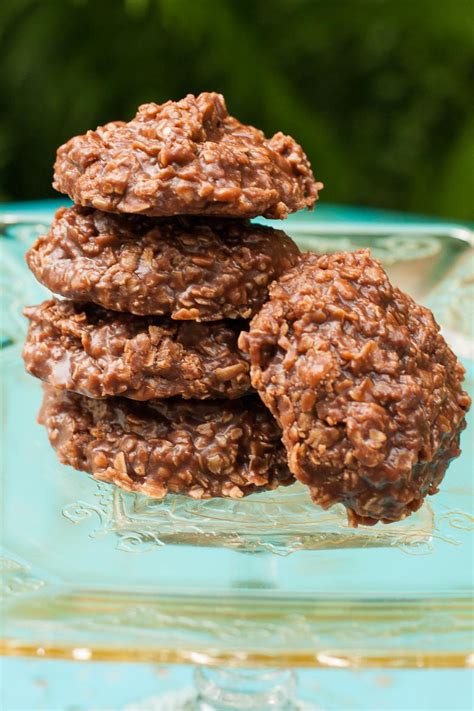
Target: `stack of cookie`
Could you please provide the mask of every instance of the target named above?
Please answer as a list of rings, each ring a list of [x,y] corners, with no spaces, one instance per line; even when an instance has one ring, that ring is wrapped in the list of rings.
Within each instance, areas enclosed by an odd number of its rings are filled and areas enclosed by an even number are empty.
[[[125,488],[161,498],[171,491],[202,499],[214,496],[238,497],[293,481],[292,476],[307,485],[314,502],[324,508],[342,502],[352,525],[400,520],[419,508],[427,495],[436,492],[451,459],[459,454],[459,439],[471,400],[462,388],[464,369],[446,344],[431,313],[391,284],[381,265],[366,252],[301,256],[295,244],[282,232],[248,222],[257,215],[283,219],[289,212],[314,205],[319,186],[299,145],[280,133],[270,138],[229,116],[222,96],[205,93],[176,102],[143,105],[130,123],[114,122],[71,140],[58,150],[54,187],[72,197],[76,206],[58,211],[48,235],[39,238],[27,254],[27,262],[38,280],[62,297],[25,310],[30,323],[24,354],[27,370],[47,383],[40,418],[61,461]]]
[[[228,496],[233,498],[292,482],[278,424],[251,389],[248,356],[238,349],[238,337],[267,299],[269,284],[297,264],[300,250],[282,231],[249,223],[257,215],[278,218],[316,202],[318,187],[302,149],[289,137],[278,134],[267,140],[262,132],[229,116],[222,95],[206,93],[161,105],[144,104],[130,123],[114,122],[74,138],[58,149],[54,186],[74,199],[75,206],[58,210],[48,235],[41,236],[27,253],[27,263],[38,280],[61,297],[24,310],[30,324],[23,355],[28,372],[47,382],[40,418],[61,461],[130,490],[162,498],[168,491],[197,497]]]

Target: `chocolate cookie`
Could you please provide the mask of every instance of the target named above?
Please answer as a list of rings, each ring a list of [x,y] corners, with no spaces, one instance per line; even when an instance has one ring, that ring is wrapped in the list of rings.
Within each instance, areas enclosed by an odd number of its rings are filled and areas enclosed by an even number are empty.
[[[229,218],[149,218],[141,216],[113,215],[89,208],[74,207],[59,209],[48,235],[40,237],[27,253],[27,263],[37,279],[54,292],[78,301],[91,301],[107,308],[138,314],[166,314],[180,320],[212,320],[252,316],[267,298],[269,283],[296,264],[300,251],[293,241],[282,231]]]
[[[141,317],[104,310],[97,305],[52,300],[25,309],[24,314],[31,321],[23,353],[27,371],[57,387],[78,392],[93,398],[100,398],[119,395],[138,400],[171,397],[177,395],[187,398],[238,398],[250,390],[249,367],[245,356],[239,352],[237,345],[238,334],[245,322],[224,321],[208,323],[174,322],[165,318]]]
[[[249,332],[241,335],[238,345],[250,355],[252,383],[281,425],[291,471],[308,486],[315,502],[325,508],[341,501],[347,508],[351,525],[397,521],[420,507],[425,496],[436,492],[451,459],[459,454],[459,436],[471,401],[461,386],[465,371],[442,337],[431,312],[391,285],[381,265],[365,251],[321,256],[306,254],[299,265],[282,277],[270,290],[270,299],[253,320]]]
[[[223,97],[215,93],[202,93],[196,97],[190,94],[179,102],[169,101],[161,105],[150,103],[140,107],[134,119],[129,122],[115,121],[71,139],[58,149],[53,184],[56,189],[67,194],[78,204],[112,212],[144,214],[154,216],[190,214],[250,217],[261,215],[283,219],[291,212],[314,205],[321,185],[315,182],[310,165],[302,149],[291,137],[278,133],[268,140],[259,129],[244,125],[229,115]]]
[[[197,499],[216,497],[238,498],[257,491],[292,482],[277,424],[255,396],[241,400],[212,402],[173,400],[138,403],[120,398],[93,400],[80,395],[46,386],[43,403],[38,419],[47,429],[49,438],[61,462],[90,473],[97,479],[113,483],[125,489],[162,499],[168,492],[186,494]]]

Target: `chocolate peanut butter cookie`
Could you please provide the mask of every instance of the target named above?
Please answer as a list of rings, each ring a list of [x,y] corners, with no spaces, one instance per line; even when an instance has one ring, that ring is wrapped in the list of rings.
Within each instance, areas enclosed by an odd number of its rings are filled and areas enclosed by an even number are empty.
[[[270,299],[251,323],[250,331],[240,336],[239,345],[250,355],[252,383],[281,425],[291,471],[308,486],[315,502],[325,508],[341,501],[347,508],[351,525],[397,521],[420,507],[425,496],[436,492],[451,459],[459,454],[459,436],[471,401],[461,386],[465,371],[444,340],[430,311],[393,286],[379,263],[366,251],[321,256],[306,254],[298,266],[283,276],[270,290]]]
[[[238,332],[247,324],[237,321],[222,321],[209,323],[175,322],[165,318],[141,317],[104,310],[97,305],[51,300],[24,310],[30,324],[23,354],[27,371],[57,387],[78,392],[93,398],[100,398],[119,395],[138,400],[169,397],[180,395],[185,398],[238,398],[250,390],[249,367],[245,356],[237,348]]]
[[[210,320],[252,316],[267,298],[269,284],[296,263],[300,253],[293,241],[282,231],[229,218],[149,218],[140,216],[114,215],[90,208],[72,207],[58,210],[48,235],[41,236],[27,253],[28,265],[37,278],[53,292],[78,301],[91,301],[107,308],[138,314],[171,315],[175,320]]]
[[[140,107],[135,117],[129,122],[115,121],[71,139],[58,149],[53,186],[59,191],[67,194],[78,204],[112,212],[144,214],[154,216],[190,214],[250,217],[260,215],[283,219],[291,212],[314,205],[321,185],[315,182],[308,160],[300,147],[291,137],[278,133],[268,140],[259,129],[242,124],[229,115],[223,97],[216,93],[203,93],[197,96],[190,95],[177,102],[169,101],[161,105],[150,103]]]
[[[47,429],[49,438],[61,462],[90,473],[97,479],[113,483],[125,489],[162,499],[168,492],[186,494],[197,499],[216,497],[238,498],[257,491],[275,488],[279,485],[292,483],[278,426],[264,406],[254,397],[233,401],[212,402],[171,400],[140,403],[120,398],[97,400],[46,386],[39,420]]]

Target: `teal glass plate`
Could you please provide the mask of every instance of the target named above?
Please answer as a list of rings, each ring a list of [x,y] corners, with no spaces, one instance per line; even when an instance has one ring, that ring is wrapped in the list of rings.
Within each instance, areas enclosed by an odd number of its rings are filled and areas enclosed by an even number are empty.
[[[41,385],[25,373],[20,356],[25,327],[20,308],[48,296],[24,267],[23,252],[43,226],[32,222],[4,227],[2,242],[2,352],[3,434],[2,505],[3,653],[73,658],[277,666],[461,666],[471,663],[473,558],[472,537],[472,430],[463,432],[463,454],[451,466],[438,495],[427,501],[420,511],[402,523],[349,529],[342,509],[336,507],[326,513],[313,506],[301,485],[236,501],[220,500],[197,501],[174,495],[160,501],[126,493],[59,464],[36,417],[41,398]],[[447,337],[467,367],[467,388],[473,393],[473,276],[472,235],[463,229],[386,226],[367,228],[305,221],[284,226],[304,248],[322,252],[368,246],[382,259],[394,281],[435,311]]]

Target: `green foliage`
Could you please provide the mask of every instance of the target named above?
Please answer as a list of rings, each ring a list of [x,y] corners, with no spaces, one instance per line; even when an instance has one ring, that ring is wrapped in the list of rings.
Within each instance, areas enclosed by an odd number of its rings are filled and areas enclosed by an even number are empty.
[[[4,199],[20,199],[51,196],[51,169],[55,148],[69,137],[108,120],[132,116],[138,104],[153,100],[158,102],[205,90],[223,91],[231,111],[242,120],[260,126],[269,134],[281,129],[301,141],[312,162],[316,176],[325,182],[324,201],[387,207],[464,218],[474,218],[473,184],[474,128],[473,120],[474,28],[472,4],[463,0],[442,3],[435,0],[214,0],[4,0],[0,3],[1,85],[4,106],[0,116],[0,196]]]

